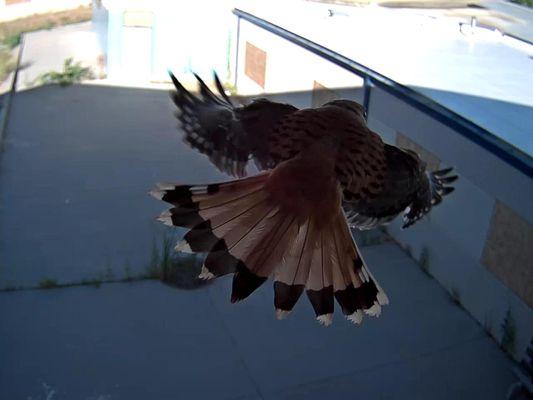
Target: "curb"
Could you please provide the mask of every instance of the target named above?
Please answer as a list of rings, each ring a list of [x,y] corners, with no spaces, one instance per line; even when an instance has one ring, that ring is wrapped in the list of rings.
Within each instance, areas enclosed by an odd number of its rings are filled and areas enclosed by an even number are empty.
[[[16,90],[19,69],[23,51],[24,43],[24,36],[22,33],[16,63],[12,78],[11,87],[9,91],[5,95],[5,100],[3,106],[0,110],[0,151],[4,150],[3,149],[5,133],[7,126],[11,105],[12,98]]]

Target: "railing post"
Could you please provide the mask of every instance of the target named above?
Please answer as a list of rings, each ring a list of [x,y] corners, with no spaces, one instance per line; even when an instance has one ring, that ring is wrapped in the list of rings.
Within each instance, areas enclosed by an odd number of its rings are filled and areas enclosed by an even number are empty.
[[[368,120],[369,108],[370,99],[372,82],[371,78],[369,76],[365,76],[364,79],[364,83],[363,88],[364,86],[364,92],[363,105],[365,109],[366,113],[365,115],[365,119]]]

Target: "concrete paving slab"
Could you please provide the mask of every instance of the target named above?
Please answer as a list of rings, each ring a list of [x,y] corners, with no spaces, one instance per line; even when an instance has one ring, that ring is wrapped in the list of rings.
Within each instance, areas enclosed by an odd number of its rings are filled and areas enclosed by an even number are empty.
[[[97,36],[92,27],[92,21],[76,24],[66,25],[52,29],[26,33],[24,37],[24,49],[21,64],[24,68],[19,71],[17,89],[23,89],[33,87],[42,74],[52,71],[62,71],[64,62],[68,58],[73,58],[74,62],[79,62],[85,67],[90,67],[97,75],[97,58],[100,53]]]
[[[503,399],[508,388],[503,381],[512,380],[511,371],[503,372],[497,369],[480,367],[484,362],[494,366],[496,361],[506,362],[505,358],[492,344],[489,338],[479,338],[445,351],[423,355],[409,360],[347,374],[337,377],[309,383],[266,395],[264,399],[274,399],[307,400],[329,398],[341,400],[358,398],[365,399],[417,399],[424,400],[429,399],[442,400],[455,399],[459,400],[484,399]],[[488,388],[486,383],[495,379],[503,384],[497,383]]]

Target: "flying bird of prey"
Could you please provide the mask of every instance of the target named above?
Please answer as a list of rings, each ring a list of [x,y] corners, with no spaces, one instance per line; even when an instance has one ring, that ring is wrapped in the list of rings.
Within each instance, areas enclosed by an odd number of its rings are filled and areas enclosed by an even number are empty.
[[[207,156],[218,169],[239,179],[222,183],[189,185],[179,184],[161,184],[151,194],[173,206],[158,218],[167,225],[190,228],[176,250],[207,254],[200,276],[206,280],[233,273],[231,303],[243,300],[269,278],[274,280],[274,303],[277,317],[282,318],[290,312],[305,290],[320,323],[331,324],[335,299],[350,322],[361,323],[364,314],[378,316],[388,298],[370,273],[350,232],[350,228],[371,229],[390,221],[404,211],[404,227],[408,227],[420,219],[454,189],[449,184],[458,177],[450,175],[451,168],[427,173],[425,164],[415,152],[384,144],[379,136],[367,127],[364,108],[356,102],[347,100],[331,101],[318,108],[298,109],[291,105],[258,99],[245,106],[233,106],[215,73],[216,96],[198,76],[199,92],[196,96],[187,91],[174,75],[170,74],[176,89],[170,94],[178,110],[177,117],[184,132],[184,142]],[[262,172],[246,178],[246,166],[251,159]]]

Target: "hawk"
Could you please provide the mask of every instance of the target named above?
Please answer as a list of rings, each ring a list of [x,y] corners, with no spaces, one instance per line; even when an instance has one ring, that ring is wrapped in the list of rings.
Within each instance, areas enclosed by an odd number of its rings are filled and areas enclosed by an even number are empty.
[[[350,232],[350,228],[371,229],[390,221],[404,211],[404,227],[408,227],[420,219],[454,189],[450,185],[457,177],[450,174],[451,168],[430,172],[415,152],[384,144],[379,135],[367,128],[365,108],[351,100],[335,100],[316,108],[303,109],[259,98],[244,106],[235,106],[226,94],[218,77],[214,76],[218,96],[196,75],[199,86],[198,95],[193,95],[170,73],[175,89],[170,95],[178,110],[177,116],[187,144],[207,156],[218,169],[239,179],[221,183],[188,185],[180,184],[160,184],[151,194],[173,206],[158,218],[167,225],[190,228],[175,250],[207,254],[199,277],[207,280],[233,273],[231,302],[242,301],[270,277],[274,282],[274,302],[277,318],[283,318],[291,311],[304,291],[313,307],[318,321],[324,325],[331,324],[335,300],[348,320],[360,324],[364,315],[379,316],[382,305],[388,304],[388,298],[368,269]],[[246,167],[252,159],[261,173],[247,177]]]

